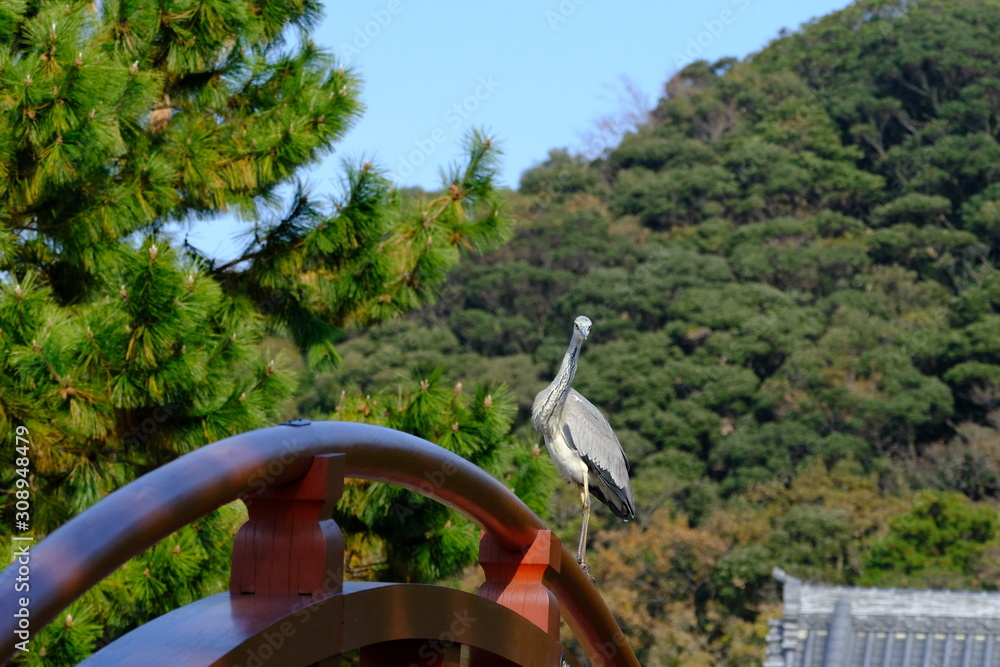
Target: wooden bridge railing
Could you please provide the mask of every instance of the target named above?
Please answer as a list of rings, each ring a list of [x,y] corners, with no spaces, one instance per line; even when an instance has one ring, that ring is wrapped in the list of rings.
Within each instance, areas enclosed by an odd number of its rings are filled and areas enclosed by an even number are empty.
[[[292,665],[334,667],[343,652],[361,649],[361,665],[475,665],[481,667],[521,665],[561,665],[560,613],[578,637],[594,665],[639,665],[618,625],[590,579],[540,519],[498,481],[464,459],[424,440],[396,431],[363,424],[300,421],[228,438],[192,452],[123,487],[58,529],[31,550],[30,616],[32,629],[40,629],[77,598],[128,559],[211,510],[240,497],[248,506],[249,518],[235,538],[230,591],[205,598],[146,623],[93,655],[84,665]],[[395,484],[443,502],[475,520],[483,529],[480,558],[487,579],[476,595],[437,586],[343,582],[343,538],[331,515],[347,476]],[[0,573],[0,660],[7,660],[15,651],[16,563]]]

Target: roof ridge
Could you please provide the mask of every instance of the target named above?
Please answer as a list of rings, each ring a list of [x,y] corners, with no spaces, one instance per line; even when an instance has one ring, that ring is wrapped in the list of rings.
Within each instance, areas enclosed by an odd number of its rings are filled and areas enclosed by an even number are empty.
[[[1000,597],[1000,591],[976,590],[932,589],[910,588],[899,588],[895,587],[889,588],[861,586],[851,586],[840,584],[818,584],[802,581],[799,585],[802,589],[823,589],[833,591],[867,591],[898,594],[932,594],[965,595],[995,596]]]

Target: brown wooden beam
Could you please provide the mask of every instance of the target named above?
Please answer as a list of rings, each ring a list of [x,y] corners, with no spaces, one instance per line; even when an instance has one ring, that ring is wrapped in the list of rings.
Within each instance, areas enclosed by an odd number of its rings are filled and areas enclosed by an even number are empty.
[[[463,644],[475,648],[499,661],[490,664],[512,664],[538,667],[557,665],[563,649],[558,641],[512,610],[470,593],[432,585],[345,582],[342,591],[323,596],[301,596],[221,593],[180,608],[140,626],[88,658],[79,667],[148,667],[230,665],[253,667],[326,665],[326,661],[349,651],[364,649],[363,658],[376,661],[370,665],[453,665]]]
[[[505,548],[516,551],[530,546],[544,523],[500,482],[459,456],[408,434],[370,425],[335,422],[298,422],[234,436],[191,452],[125,486],[64,525],[31,549],[31,628],[35,632],[115,568],[174,531],[236,497],[250,503],[270,486],[286,484],[304,476],[316,454],[340,453],[346,454],[346,475],[394,484],[443,502],[473,519]],[[549,583],[565,618],[593,659],[609,665],[638,665],[622,633],[596,588],[566,549],[562,547],[558,574]],[[0,594],[0,661],[14,654],[17,598]],[[0,573],[0,590],[12,590],[17,573],[17,563]]]

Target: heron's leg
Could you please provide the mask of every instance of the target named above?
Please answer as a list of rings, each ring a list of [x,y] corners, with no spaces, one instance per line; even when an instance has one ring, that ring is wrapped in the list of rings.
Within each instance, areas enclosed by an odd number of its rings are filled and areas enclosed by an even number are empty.
[[[581,492],[582,511],[583,519],[577,560],[586,571],[585,558],[585,553],[590,513],[590,498],[588,482],[588,477],[585,473],[583,477],[583,482],[580,488]]]

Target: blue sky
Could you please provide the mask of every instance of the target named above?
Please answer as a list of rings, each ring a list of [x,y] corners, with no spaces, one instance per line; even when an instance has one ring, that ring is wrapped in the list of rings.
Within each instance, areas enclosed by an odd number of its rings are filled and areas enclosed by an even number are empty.
[[[656,102],[668,77],[693,60],[743,57],[762,48],[784,28],[794,30],[804,22],[851,4],[845,0],[703,0],[697,3],[641,0],[616,4],[599,0],[509,0],[503,3],[444,0],[432,3],[409,0],[336,0],[325,4],[325,17],[313,38],[364,78],[361,96],[367,111],[334,151],[304,175],[317,192],[336,192],[343,160],[369,159],[385,168],[399,185],[439,186],[439,170],[460,157],[460,141],[469,128],[483,128],[498,139],[504,151],[501,183],[516,188],[521,172],[543,160],[552,147],[595,153],[618,142],[614,133],[597,129],[600,118],[619,119],[630,105],[623,76],[651,107]],[[188,240],[213,256],[228,258],[236,253],[231,239],[241,224],[225,218],[194,225]]]

